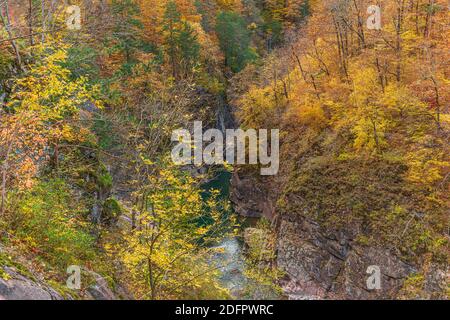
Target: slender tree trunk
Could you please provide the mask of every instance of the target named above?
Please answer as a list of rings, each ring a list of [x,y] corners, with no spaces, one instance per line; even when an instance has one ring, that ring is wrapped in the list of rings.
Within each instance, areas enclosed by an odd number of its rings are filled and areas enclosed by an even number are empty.
[[[149,282],[150,288],[151,300],[154,300],[156,295],[156,293],[154,285],[153,267],[152,262],[150,256],[147,260],[148,267],[149,271]]]
[[[420,0],[417,0],[415,8],[415,22],[416,34],[419,35],[419,14]]]
[[[278,75],[277,71],[275,66],[274,65],[273,74],[273,78],[274,82],[273,84],[273,88],[275,103],[276,107],[278,107],[278,96],[277,91]]]
[[[379,61],[379,59],[377,56],[376,60],[376,64],[377,70],[379,77],[380,84],[382,89],[383,93],[385,92],[385,86],[383,78],[384,78],[381,69]]]
[[[304,69],[303,68],[299,57],[295,52],[295,51],[292,47],[292,52],[296,60],[298,65],[301,72],[302,77],[305,82],[307,83],[307,81]]]
[[[396,32],[396,60],[397,58],[396,65],[396,78],[397,82],[401,82],[401,71],[402,51],[402,41],[401,36],[402,30],[403,24],[402,26],[403,18],[404,4],[404,0],[398,0],[397,3],[397,11]]]
[[[6,207],[6,190],[7,174],[9,167],[9,157],[11,153],[13,145],[13,140],[11,140],[8,146],[5,157],[2,167],[2,184],[1,199],[0,210],[1,216],[4,216],[5,211]]]
[[[5,211],[6,193],[6,186],[7,172],[8,166],[6,160],[5,161],[2,167],[2,192],[1,197],[0,214],[1,212],[0,216],[4,216]]]
[[[431,33],[432,21],[432,8],[434,5],[434,0],[429,0],[428,4],[428,8],[425,23],[424,33],[424,37],[425,37],[429,38]]]
[[[310,75],[311,79],[315,92],[317,98],[320,102],[320,94],[319,94],[317,86],[315,80],[315,78],[312,74]]]
[[[378,152],[379,150],[379,141],[378,137],[376,124],[374,120],[371,118],[370,117],[371,124],[372,123],[373,129],[374,139],[376,144],[376,148]]]
[[[45,0],[41,0],[41,9],[42,27],[41,42],[44,43],[45,41],[46,24],[45,11]]]
[[[357,12],[358,28],[358,37],[361,43],[361,48],[365,49],[365,37],[363,23],[363,19],[361,15],[361,12],[358,6],[357,5],[356,0],[353,1],[354,5],[354,6]]]
[[[29,0],[29,13],[28,22],[29,30],[29,34],[30,40],[29,38],[30,44],[30,46],[32,46],[34,45],[33,32],[33,9],[32,0]]]
[[[15,41],[13,40],[14,38],[11,28],[11,24],[8,0],[4,0],[4,15],[1,6],[0,9],[0,14],[2,21],[3,24],[6,30],[11,43],[11,45],[16,56],[16,58],[19,69],[23,70],[21,56],[17,45]]]
[[[435,94],[436,108],[436,115],[437,127],[438,133],[441,129],[440,117],[441,118],[440,112],[441,114],[440,99],[439,90],[437,82],[433,75],[432,77],[431,75],[431,79],[433,83],[434,87]]]

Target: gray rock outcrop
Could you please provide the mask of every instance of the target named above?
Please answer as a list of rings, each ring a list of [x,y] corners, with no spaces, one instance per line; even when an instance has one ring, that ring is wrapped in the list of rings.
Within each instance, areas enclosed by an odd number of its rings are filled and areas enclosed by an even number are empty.
[[[8,267],[3,267],[4,272],[8,275],[8,280],[2,279],[0,276],[0,300],[63,300],[62,296],[52,288],[35,280],[32,280],[18,273],[14,268]]]

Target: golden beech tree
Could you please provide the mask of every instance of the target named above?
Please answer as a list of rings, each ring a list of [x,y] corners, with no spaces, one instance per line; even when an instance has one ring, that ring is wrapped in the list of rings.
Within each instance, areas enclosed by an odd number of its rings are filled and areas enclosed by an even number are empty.
[[[343,233],[353,244],[385,250],[422,272],[407,281],[408,291],[416,279],[427,279],[431,261],[448,267],[448,190],[450,179],[449,138],[450,122],[448,103],[450,97],[448,3],[443,0],[126,0],[69,1],[82,9],[81,30],[66,29],[66,1],[2,0],[0,6],[0,126],[0,228],[34,261],[44,262],[49,279],[64,282],[66,263],[82,263],[130,290],[137,299],[219,299],[233,297],[221,280],[220,249],[213,246],[235,235],[236,220],[218,191],[205,191],[205,176],[195,177],[202,169],[169,165],[172,130],[190,127],[194,119],[215,127],[230,105],[230,117],[222,122],[238,123],[244,129],[280,129],[280,172],[275,178],[255,179],[257,191],[268,195],[277,215],[272,224],[263,220],[245,234],[247,267],[240,271],[257,290],[272,289],[281,275],[276,264],[278,222],[297,215],[317,223],[327,234]],[[237,174],[253,174],[251,169],[235,167]],[[369,13],[378,5],[381,20]],[[217,168],[207,168],[212,177]],[[413,298],[422,296],[411,290]]]
[[[4,215],[6,208],[6,203],[8,187],[12,186],[16,186],[22,189],[32,187],[33,178],[37,172],[39,164],[45,160],[44,147],[47,142],[47,138],[42,133],[42,125],[38,116],[29,111],[21,112],[14,114],[10,114],[0,111],[0,152],[1,174],[1,196],[0,215]]]
[[[137,0],[141,11],[140,19],[144,27],[143,37],[154,44],[160,45],[164,42],[162,36],[164,15],[168,4],[172,0],[166,0],[162,1],[158,0]],[[196,23],[200,22],[201,18],[198,14],[193,0],[176,0],[174,1],[183,19],[184,20],[191,23]]]
[[[225,266],[210,263],[211,256],[216,250],[204,244],[213,244],[225,235],[232,234],[235,223],[233,217],[223,217],[223,211],[217,198],[218,193],[214,190],[206,203],[202,201],[200,189],[195,186],[196,180],[170,167],[156,173],[150,178],[148,190],[145,194],[145,198],[136,228],[126,235],[126,245],[121,249],[123,260],[132,282],[138,290],[141,299],[164,299],[182,297],[197,299],[221,296],[226,298],[229,294],[217,281],[220,269]]]
[[[292,185],[285,190],[287,200],[282,197],[280,210],[293,210],[290,195],[294,194],[308,203],[305,210],[317,207],[330,225],[358,217],[359,207],[349,200],[348,214],[330,209],[336,203],[345,203],[339,190],[329,192],[319,186],[337,181],[349,183],[356,197],[356,189],[364,184],[358,177],[361,170],[378,169],[381,179],[388,176],[383,166],[394,165],[403,170],[398,176],[402,190],[412,190],[425,196],[420,200],[397,199],[375,213],[370,208],[364,209],[368,225],[376,225],[374,238],[393,242],[402,253],[413,259],[415,253],[427,251],[439,258],[444,250],[443,234],[447,197],[442,194],[448,183],[450,162],[447,155],[449,122],[448,109],[448,45],[445,39],[449,31],[444,26],[448,14],[444,1],[380,1],[382,22],[380,31],[368,29],[366,23],[369,16],[366,11],[371,1],[314,1],[309,4],[312,13],[298,38],[265,58],[262,66],[255,72],[254,68],[247,68],[235,78],[237,114],[243,126],[282,128],[282,160]],[[416,224],[417,230],[404,237],[405,241],[388,239],[387,234],[403,229],[415,211],[424,211],[430,219]],[[369,203],[375,205],[370,198],[370,192],[365,190],[363,207]],[[341,165],[349,175],[343,179],[338,172]],[[272,1],[269,6],[283,9],[283,4]],[[372,192],[376,188],[373,183],[368,188]],[[285,12],[275,10],[280,18]],[[387,197],[389,192],[379,191]],[[309,194],[312,183],[314,192]],[[431,227],[433,218],[437,224]]]
[[[61,65],[67,57],[67,47],[51,48],[50,42],[44,46],[36,46],[34,51],[35,55],[42,54],[36,64],[32,65],[25,76],[15,80],[10,100],[6,106],[11,110],[11,114],[2,112],[1,126],[2,144],[2,180],[2,210],[3,212],[8,177],[13,173],[20,185],[30,185],[30,180],[48,155],[48,151],[44,152],[44,147],[49,147],[54,151],[51,155],[54,165],[58,165],[59,151],[59,144],[63,141],[83,141],[84,137],[80,134],[88,132],[80,124],[78,117],[83,105],[89,102],[95,103],[95,87],[88,88],[86,79],[81,77],[74,81],[70,79],[70,72]]]

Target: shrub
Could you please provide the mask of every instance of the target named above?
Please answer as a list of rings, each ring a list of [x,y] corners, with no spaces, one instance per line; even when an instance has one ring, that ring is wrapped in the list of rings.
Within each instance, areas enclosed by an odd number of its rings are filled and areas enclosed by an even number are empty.
[[[36,185],[22,197],[17,207],[17,216],[19,222],[17,226],[16,235],[24,240],[27,245],[34,251],[42,255],[44,259],[57,266],[65,269],[69,264],[76,264],[82,261],[90,260],[94,254],[93,246],[94,240],[92,236],[88,233],[88,229],[85,223],[82,219],[83,205],[75,202],[71,191],[62,180],[57,179],[44,182],[40,182]]]

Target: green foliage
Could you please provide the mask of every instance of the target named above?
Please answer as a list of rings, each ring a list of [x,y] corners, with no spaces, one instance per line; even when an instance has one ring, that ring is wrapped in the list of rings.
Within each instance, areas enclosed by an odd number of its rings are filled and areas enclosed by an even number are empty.
[[[174,78],[182,77],[192,72],[194,67],[199,61],[200,45],[198,42],[196,33],[187,21],[182,21],[180,12],[178,11],[177,4],[173,1],[169,1],[165,11],[163,24],[164,36],[164,40],[167,54],[168,54]]]
[[[143,195],[138,227],[125,237],[127,242],[122,251],[123,262],[129,271],[130,279],[141,298],[146,299],[191,298],[189,299],[222,298],[228,297],[227,291],[222,288],[218,280],[220,274],[219,269],[211,265],[210,261],[213,251],[205,245],[227,236],[230,232],[229,224],[234,225],[232,218],[224,220],[217,204],[217,193],[213,191],[206,203],[201,201],[201,190],[195,186],[195,180],[188,175],[172,168],[163,170],[150,179],[151,183],[150,187]]]
[[[3,82],[5,78],[6,79],[8,78],[11,66],[12,66],[13,60],[11,56],[7,53],[1,50],[0,51],[0,81]],[[0,92],[0,96],[2,94],[1,90]]]
[[[80,290],[73,290],[68,288],[66,283],[64,282],[66,281],[56,281],[51,279],[47,281],[47,284],[51,286],[51,288],[55,290],[65,299],[71,300],[75,299],[76,300],[80,300],[82,299],[80,295],[79,296]],[[84,274],[83,275],[82,273],[82,278],[85,282],[86,278]]]
[[[102,219],[107,223],[112,223],[116,221],[117,221],[123,210],[121,205],[120,204],[116,198],[110,197],[103,203],[102,210]]]
[[[101,164],[98,170],[95,174],[96,183],[99,191],[111,189],[113,182],[112,177],[106,168],[103,164]]]
[[[35,278],[32,273],[29,272],[27,268],[20,263],[19,263],[10,255],[5,252],[0,252],[0,278],[5,279],[3,280],[8,280],[10,276],[9,275],[4,269],[3,267],[10,267],[14,268],[17,272],[24,276],[28,277],[29,279],[34,280]]]
[[[98,146],[103,150],[108,150],[117,145],[116,137],[111,133],[113,132],[112,123],[109,119],[99,117],[94,120],[93,125],[93,129],[98,139]]]
[[[122,67],[121,71],[125,74],[130,74],[132,67],[136,62],[134,55],[142,44],[139,31],[142,31],[142,24],[138,17],[140,10],[139,6],[135,0],[113,0],[111,6],[115,23],[112,37],[114,44],[112,48],[113,52],[121,52],[125,57],[125,62]]]
[[[254,62],[258,57],[255,51],[250,47],[251,41],[251,35],[248,29],[245,21],[242,16],[234,12],[221,12],[217,17],[216,33],[219,39],[219,44],[225,56],[225,64],[230,67],[233,72],[239,72],[249,63]]]
[[[417,273],[413,274],[412,274],[404,281],[401,293],[401,297],[404,299],[418,299],[420,298],[423,291],[424,286],[425,282],[425,278],[423,274]]]
[[[29,191],[24,193],[17,205],[16,220],[17,227],[13,232],[24,241],[33,251],[37,252],[54,265],[64,270],[68,265],[75,264],[81,264],[85,261],[91,260],[95,254],[93,246],[94,240],[82,218],[84,214],[84,208],[74,199],[71,191],[62,180],[56,179],[45,182],[41,181]]]
[[[249,297],[256,296],[272,297],[275,298],[281,294],[282,290],[277,284],[279,279],[283,276],[283,272],[276,267],[276,235],[272,229],[269,221],[263,218],[257,222],[256,228],[247,228],[244,233],[245,249],[245,274],[248,279],[245,290]]]
[[[71,72],[71,78],[73,81],[82,76],[86,77],[91,80],[98,79],[99,75],[99,67],[95,60],[99,57],[99,53],[93,48],[86,45],[80,45],[78,46],[71,46],[67,51],[67,59],[62,62],[62,66],[70,70]]]
[[[300,9],[301,18],[303,18],[308,17],[311,13],[310,0],[305,0],[301,3],[299,11]]]

